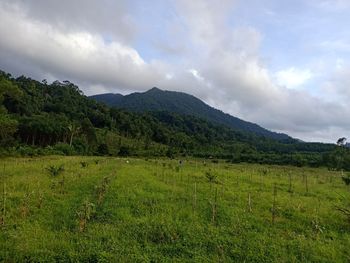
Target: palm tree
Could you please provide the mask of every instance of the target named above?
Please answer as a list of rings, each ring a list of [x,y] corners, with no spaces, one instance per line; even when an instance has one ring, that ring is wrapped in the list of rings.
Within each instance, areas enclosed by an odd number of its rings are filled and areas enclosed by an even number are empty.
[[[70,133],[70,146],[72,146],[72,143],[74,135],[78,133],[80,131],[80,127],[78,126],[74,123],[73,123],[69,125],[68,128],[68,129]]]

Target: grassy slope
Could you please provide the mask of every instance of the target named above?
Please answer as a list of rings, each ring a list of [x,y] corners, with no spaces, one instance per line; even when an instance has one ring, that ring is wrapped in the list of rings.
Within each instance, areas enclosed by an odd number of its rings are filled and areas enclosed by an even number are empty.
[[[339,178],[339,174],[319,169],[301,169],[289,167],[271,167],[255,165],[237,165],[206,163],[190,160],[178,171],[178,162],[166,160],[144,160],[130,159],[129,163],[124,159],[89,157],[46,157],[35,159],[6,159],[0,161],[1,181],[1,191],[5,186],[6,194],[1,194],[1,207],[5,196],[5,224],[0,231],[0,261],[42,261],[139,262],[161,261],[176,262],[216,262],[220,261],[275,262],[349,262],[350,228],[342,215],[334,209],[334,205],[345,205],[342,195],[349,200],[349,192]],[[80,233],[77,213],[86,199],[95,205],[95,211],[88,221],[86,230]],[[50,165],[64,164],[66,170],[56,178],[50,177],[45,169]],[[110,180],[102,200],[98,205],[97,189],[107,175]],[[273,201],[273,186],[275,182],[277,186],[275,225],[271,223],[271,209]],[[209,170],[218,176],[219,184],[210,184],[204,174]],[[293,193],[289,193],[289,171],[292,176]],[[213,206],[215,202],[217,192],[216,215],[213,223]],[[87,168],[81,168],[80,161],[88,162]],[[251,212],[248,203],[249,193],[251,197]],[[307,177],[308,193],[306,189],[304,173]],[[268,169],[265,176],[262,169]],[[195,199],[194,190],[195,186],[197,190]]]

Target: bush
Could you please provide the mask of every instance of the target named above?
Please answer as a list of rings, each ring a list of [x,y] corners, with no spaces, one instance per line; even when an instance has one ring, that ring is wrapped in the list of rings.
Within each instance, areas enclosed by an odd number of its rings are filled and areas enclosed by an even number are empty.
[[[57,143],[57,144],[53,146],[53,150],[59,152],[63,153],[62,154],[70,156],[70,155],[74,155],[75,153],[74,148],[69,145],[70,144],[62,143]]]
[[[56,177],[61,173],[64,171],[64,167],[63,165],[57,166],[52,165],[52,166],[47,167],[46,169],[48,172],[52,177]]]
[[[121,147],[118,154],[120,156],[126,156],[130,155],[130,151],[129,147],[125,146],[121,146]]]
[[[18,153],[22,156],[28,156],[32,157],[36,155],[37,155],[37,149],[29,146],[20,146],[17,150]]]
[[[109,153],[108,145],[103,143],[99,145],[97,151],[98,154],[101,155],[108,155]]]

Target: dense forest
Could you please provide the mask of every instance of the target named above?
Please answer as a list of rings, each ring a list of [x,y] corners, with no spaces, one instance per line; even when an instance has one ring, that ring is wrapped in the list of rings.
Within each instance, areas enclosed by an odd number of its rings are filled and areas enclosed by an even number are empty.
[[[92,98],[109,106],[135,112],[156,111],[165,111],[175,113],[182,115],[189,115],[201,118],[213,123],[226,126],[244,132],[248,132],[278,140],[291,140],[292,138],[285,134],[270,131],[254,123],[248,122],[223,112],[208,105],[201,100],[192,95],[181,92],[162,90],[153,86],[153,88],[143,93],[136,92],[124,96],[120,94],[110,94],[110,93],[91,96]]]
[[[22,76],[14,79],[10,74],[0,71],[0,152],[2,156],[11,155],[46,155],[53,154],[76,155],[148,156],[181,157],[189,156],[215,159],[219,158],[234,162],[248,162],[274,164],[287,164],[301,166],[327,166],[333,169],[345,169],[350,170],[350,156],[348,148],[331,144],[311,143],[300,142],[294,139],[281,141],[248,132],[244,132],[222,125],[213,123],[198,117],[162,111],[157,111],[137,113],[109,107],[85,96],[77,86],[68,81],[56,81],[50,84],[45,79],[41,82]]]

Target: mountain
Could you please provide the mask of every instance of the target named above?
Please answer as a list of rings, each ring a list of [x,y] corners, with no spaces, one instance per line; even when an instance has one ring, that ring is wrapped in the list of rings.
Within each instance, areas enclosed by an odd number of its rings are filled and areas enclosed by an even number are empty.
[[[128,96],[116,95],[105,95],[111,101],[121,103],[129,103],[129,107],[137,111],[142,107],[153,110],[145,112],[135,112],[109,107],[85,96],[79,87],[68,81],[54,81],[53,83],[41,82],[22,76],[15,79],[9,74],[0,70],[0,156],[16,155],[27,155],[31,156],[56,154],[75,155],[125,155],[154,157],[165,156],[169,157],[184,156],[192,156],[204,158],[220,158],[230,160],[234,162],[248,162],[272,164],[282,164],[319,166],[327,163],[334,163],[336,159],[331,153],[335,149],[335,145],[331,145],[316,143],[305,143],[294,140],[281,141],[233,128],[194,116],[191,111],[198,115],[203,111],[200,116],[209,116],[213,118],[228,117],[248,125],[248,123],[225,114],[210,107],[194,97],[183,93],[170,92],[153,89],[145,93],[132,94]],[[262,128],[253,124],[247,128]],[[173,111],[163,111],[168,108]],[[174,111],[186,113],[179,114]]]
[[[155,111],[164,111],[194,116],[202,118],[214,123],[225,125],[231,128],[238,130],[252,132],[258,135],[262,135],[269,138],[280,140],[292,140],[292,138],[285,134],[270,131],[254,123],[248,122],[223,112],[208,105],[199,99],[192,95],[180,92],[167,91],[156,88],[153,88],[143,93],[133,93],[128,95],[114,94],[110,93],[91,96],[91,98],[99,102],[102,102],[109,106],[129,110],[136,112]]]

